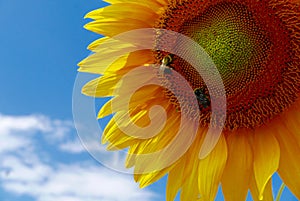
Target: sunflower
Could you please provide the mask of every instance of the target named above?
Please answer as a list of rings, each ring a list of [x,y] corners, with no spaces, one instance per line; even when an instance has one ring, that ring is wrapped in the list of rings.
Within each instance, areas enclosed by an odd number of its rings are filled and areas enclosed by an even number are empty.
[[[214,200],[220,184],[226,201],[238,201],[245,200],[249,189],[254,200],[273,200],[271,178],[276,172],[295,196],[300,200],[300,102],[299,98],[300,80],[300,1],[294,0],[105,0],[112,5],[88,13],[86,17],[93,20],[84,27],[89,30],[105,36],[89,45],[89,49],[95,53],[79,63],[79,71],[100,74],[100,77],[86,84],[83,89],[84,94],[96,97],[113,97],[100,109],[99,118],[114,114],[104,131],[102,141],[112,150],[129,148],[125,167],[134,167],[134,178],[143,187],[153,183],[168,173],[166,201],[174,200],[178,192],[182,201],[200,200],[207,201]],[[208,82],[195,66],[179,55],[181,51],[167,52],[168,48],[177,50],[176,40],[165,33],[158,33],[154,38],[156,46],[152,48],[133,48],[137,44],[117,42],[114,38],[123,33],[141,29],[165,30],[186,36],[203,48],[215,66],[221,78],[225,94],[214,91],[215,78]],[[222,129],[207,153],[198,157],[207,137],[215,134],[208,132],[211,127],[218,127],[222,124]],[[186,43],[181,43],[182,47],[193,51],[193,60],[200,61],[204,60],[204,55]],[[145,44],[149,39],[148,34],[136,36]],[[204,73],[213,73],[207,64],[203,64]],[[215,99],[225,96],[226,103],[222,104]],[[223,106],[227,106],[225,113],[221,112]],[[223,118],[224,123],[214,123]],[[119,55],[117,59],[111,58],[114,54]],[[120,55],[125,48],[128,53]],[[157,44],[162,44],[163,48],[157,48]]]

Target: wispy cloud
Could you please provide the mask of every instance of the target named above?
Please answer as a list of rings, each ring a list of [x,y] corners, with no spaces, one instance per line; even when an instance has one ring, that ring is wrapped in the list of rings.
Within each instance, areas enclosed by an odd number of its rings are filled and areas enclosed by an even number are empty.
[[[66,141],[68,142],[63,143],[59,145],[59,148],[63,151],[76,154],[79,153],[85,152],[86,150],[78,138],[75,138],[77,139]]]
[[[10,194],[31,196],[36,201],[130,201],[134,200],[145,201],[150,201],[155,197],[154,193],[144,189],[142,190],[134,183],[132,177],[109,170],[90,160],[84,159],[77,154],[84,150],[82,146],[75,136],[76,134],[70,121],[53,120],[45,116],[38,115],[22,116],[10,116],[0,115],[0,156],[1,160],[0,165],[0,187]],[[72,157],[78,159],[70,161],[58,160],[56,154],[63,154],[64,157]]]
[[[42,137],[46,139],[50,142],[62,141],[66,138],[70,131],[73,127],[72,122],[68,121],[56,120],[52,120],[45,116],[40,115],[18,116],[6,116],[0,114],[0,153],[2,153],[28,147],[28,146],[32,145],[33,141],[32,141],[35,135],[42,134]]]

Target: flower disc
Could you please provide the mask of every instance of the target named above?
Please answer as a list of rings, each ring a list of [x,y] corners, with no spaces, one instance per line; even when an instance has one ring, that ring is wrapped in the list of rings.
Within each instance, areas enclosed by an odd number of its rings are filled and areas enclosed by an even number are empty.
[[[172,30],[187,35],[201,45],[214,61],[223,80],[227,98],[227,115],[225,129],[232,130],[239,128],[254,128],[266,123],[285,110],[296,100],[300,85],[299,62],[299,29],[294,25],[300,23],[300,18],[289,18],[289,12],[299,13],[299,8],[285,3],[285,6],[290,10],[280,9],[282,2],[274,1],[253,1],[249,0],[243,1],[199,1],[193,0],[191,1],[173,1],[157,23],[157,27]],[[202,90],[208,95],[207,87],[197,70],[182,59],[175,56],[172,68],[184,76],[194,90]],[[201,122],[203,126],[208,126],[211,112],[209,108],[203,107],[203,103],[199,102],[199,107],[201,111]],[[157,59],[161,60],[165,53],[157,53]],[[171,100],[175,100],[172,94],[166,91]],[[192,110],[199,108],[192,106]],[[172,75],[167,78],[172,80]]]

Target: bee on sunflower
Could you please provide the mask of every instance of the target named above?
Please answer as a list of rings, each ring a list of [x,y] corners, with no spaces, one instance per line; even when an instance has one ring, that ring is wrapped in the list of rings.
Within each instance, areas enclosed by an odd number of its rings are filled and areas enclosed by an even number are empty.
[[[300,0],[129,0],[105,0],[112,5],[88,13],[86,17],[94,20],[84,27],[89,30],[106,36],[90,44],[89,49],[96,53],[79,63],[79,71],[101,74],[100,77],[86,84],[83,89],[84,94],[95,97],[113,97],[100,109],[99,118],[114,114],[104,131],[102,138],[103,143],[108,143],[108,149],[129,149],[126,166],[135,168],[134,178],[143,187],[156,181],[168,173],[168,178],[166,197],[167,201],[173,201],[180,190],[180,201],[202,200],[207,201],[214,201],[220,183],[226,201],[245,201],[250,188],[253,200],[273,201],[271,177],[277,172],[286,185],[296,197],[300,199],[300,78]],[[124,43],[119,35],[141,29],[154,30],[154,35],[136,32]],[[116,60],[110,55],[117,55],[125,50],[126,54],[120,54]],[[193,43],[180,39],[181,36],[191,39]],[[212,143],[207,146],[207,140]],[[192,61],[188,60],[192,54]],[[190,51],[186,58],[185,53]]]

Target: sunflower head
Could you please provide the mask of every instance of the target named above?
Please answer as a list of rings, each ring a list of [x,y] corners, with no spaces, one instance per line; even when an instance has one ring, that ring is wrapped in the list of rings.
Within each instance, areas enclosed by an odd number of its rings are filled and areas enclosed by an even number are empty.
[[[273,200],[271,178],[276,171],[299,200],[300,198],[300,159],[292,154],[300,152],[299,119],[300,61],[300,2],[296,0],[153,0],[146,1],[134,0],[107,0],[111,5],[91,12],[86,16],[94,20],[85,26],[88,30],[107,36],[93,43],[88,47],[96,53],[79,63],[80,71],[101,74],[102,76],[88,83],[83,89],[84,94],[97,97],[113,97],[102,108],[99,113],[99,118],[112,114],[115,114],[106,127],[102,137],[109,149],[128,149],[126,167],[135,167],[135,179],[142,186],[149,185],[168,173],[167,200],[172,201],[181,190],[181,201],[196,200],[213,201],[221,182],[225,201],[234,201],[245,200],[249,188],[254,200]]]

